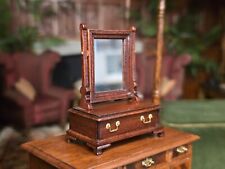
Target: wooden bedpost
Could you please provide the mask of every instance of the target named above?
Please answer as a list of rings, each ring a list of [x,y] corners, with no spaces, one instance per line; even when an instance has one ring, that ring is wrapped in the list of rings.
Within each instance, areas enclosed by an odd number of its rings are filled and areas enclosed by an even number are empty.
[[[160,102],[160,90],[161,72],[161,68],[162,60],[163,50],[164,42],[163,38],[164,30],[164,20],[165,4],[165,0],[159,0],[159,5],[158,20],[158,24],[157,41],[157,49],[156,62],[154,82],[153,100],[154,103],[159,104]]]

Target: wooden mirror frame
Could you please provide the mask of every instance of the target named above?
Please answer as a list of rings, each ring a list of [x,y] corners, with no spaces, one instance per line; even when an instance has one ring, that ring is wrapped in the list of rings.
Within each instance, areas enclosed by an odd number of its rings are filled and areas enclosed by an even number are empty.
[[[135,41],[135,34],[137,28],[133,27],[129,30],[99,30],[87,29],[86,25],[80,23],[81,47],[81,54],[83,55],[82,62],[82,82],[81,93],[80,108],[88,110],[93,109],[92,104],[100,102],[121,99],[128,99],[133,98],[133,100],[138,101],[136,80],[135,73],[135,53],[134,49]],[[94,73],[93,66],[93,37],[99,37],[108,39],[111,37],[119,37],[126,39],[127,37],[128,48],[125,49],[130,51],[126,54],[125,58],[129,60],[125,62],[130,64],[123,71],[129,74],[126,83],[126,90],[122,92],[106,92],[102,94],[98,94],[94,93],[94,81],[93,77]],[[159,0],[158,26],[157,37],[157,46],[156,63],[154,77],[154,85],[152,101],[154,105],[160,105],[160,92],[161,70],[161,65],[163,53],[163,49],[164,43],[163,39],[164,23],[165,0]],[[131,55],[127,55],[128,53]]]
[[[135,72],[135,34],[137,28],[133,27],[129,30],[107,30],[87,29],[86,25],[82,24],[80,25],[81,39],[81,48],[83,57],[82,62],[83,67],[82,68],[82,76],[81,99],[80,106],[86,109],[92,109],[92,104],[97,103],[108,101],[118,100],[123,99],[131,99],[138,100],[136,85]],[[94,56],[94,39],[119,39],[123,40],[123,89],[108,91],[99,92],[95,92],[95,83]]]

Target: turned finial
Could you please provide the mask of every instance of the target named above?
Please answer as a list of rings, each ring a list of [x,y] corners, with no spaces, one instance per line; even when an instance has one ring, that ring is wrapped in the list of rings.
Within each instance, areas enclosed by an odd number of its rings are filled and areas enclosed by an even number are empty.
[[[134,33],[136,31],[136,27],[135,26],[131,26],[131,29]]]
[[[158,22],[157,39],[157,55],[156,60],[155,77],[154,84],[153,101],[154,103],[159,104],[160,102],[160,90],[161,72],[161,68],[163,52],[164,40],[163,36],[164,30],[164,18],[165,4],[165,0],[160,0],[159,3]]]
[[[84,30],[88,29],[87,28],[86,24],[81,23],[80,25],[80,29]]]

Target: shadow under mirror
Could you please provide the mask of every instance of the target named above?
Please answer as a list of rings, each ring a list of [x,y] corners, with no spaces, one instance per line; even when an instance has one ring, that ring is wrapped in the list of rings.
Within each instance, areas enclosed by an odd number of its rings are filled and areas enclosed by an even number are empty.
[[[95,80],[95,91],[96,93],[101,92],[117,90],[119,90],[123,89],[123,40],[121,39],[94,39],[94,60],[95,64],[94,70],[95,70],[94,74]]]

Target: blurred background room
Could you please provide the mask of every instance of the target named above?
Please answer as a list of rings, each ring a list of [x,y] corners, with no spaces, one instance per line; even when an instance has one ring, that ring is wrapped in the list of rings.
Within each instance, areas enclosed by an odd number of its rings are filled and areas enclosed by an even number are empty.
[[[28,158],[25,152],[19,147],[22,143],[32,140],[45,138],[55,135],[64,134],[68,126],[68,109],[79,102],[79,91],[81,84],[81,61],[79,25],[84,22],[89,28],[106,29],[126,29],[133,25],[137,28],[136,45],[136,70],[139,95],[144,99],[151,98],[153,83],[153,75],[156,51],[157,13],[158,0],[0,0],[0,127],[0,169],[27,169]],[[194,144],[193,157],[193,169],[225,169],[223,162],[225,158],[225,0],[167,0],[166,5],[164,40],[165,40],[161,79],[161,96],[162,102],[161,121],[164,125],[195,133],[200,136],[201,140]]]

